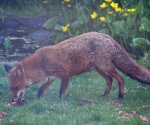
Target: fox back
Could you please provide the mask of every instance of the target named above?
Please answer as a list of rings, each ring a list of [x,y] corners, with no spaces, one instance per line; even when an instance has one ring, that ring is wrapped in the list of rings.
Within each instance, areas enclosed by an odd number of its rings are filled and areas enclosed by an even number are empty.
[[[15,67],[8,71],[10,82],[10,87],[12,91],[12,100],[18,102],[23,100],[26,88],[35,83],[41,83],[42,85],[38,92],[37,97],[41,97],[46,90],[57,77],[61,79],[60,96],[61,97],[65,95],[67,87],[69,82],[69,78],[74,75],[78,75],[82,73],[90,71],[95,70],[105,79],[106,83],[106,89],[103,95],[107,95],[110,91],[112,84],[112,80],[115,79],[119,86],[119,98],[123,98],[124,88],[124,83],[123,79],[117,72],[115,68],[117,68],[132,78],[145,82],[149,84],[150,82],[149,77],[150,79],[150,72],[146,69],[145,69],[140,66],[132,59],[130,57],[127,53],[114,39],[107,35],[95,32],[89,32],[73,38],[68,39],[53,46],[49,46],[43,47],[36,51],[35,53],[19,62]],[[137,70],[143,73],[146,78],[142,80],[141,74],[136,74]]]

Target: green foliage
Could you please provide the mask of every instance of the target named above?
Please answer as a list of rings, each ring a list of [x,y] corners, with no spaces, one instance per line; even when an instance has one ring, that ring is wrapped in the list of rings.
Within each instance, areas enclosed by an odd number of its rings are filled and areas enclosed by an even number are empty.
[[[139,64],[146,68],[150,69],[150,53],[144,53],[144,57],[142,57],[138,60]]]
[[[25,1],[21,0],[15,0],[15,4],[12,5],[13,9],[10,11],[10,8],[5,8],[8,6],[4,6],[5,0],[4,0],[1,5],[2,10],[7,10],[11,12],[16,10],[15,14],[18,13],[21,15],[25,15],[32,16],[39,14],[46,14],[51,18],[42,26],[48,30],[53,30],[57,36],[54,37],[56,43],[73,36],[79,35],[83,33],[92,31],[96,31],[110,35],[117,41],[126,49],[133,54],[142,53],[139,55],[144,55],[144,53],[148,53],[150,49],[144,49],[140,46],[138,46],[138,49],[132,45],[134,44],[132,41],[139,37],[145,39],[150,40],[150,22],[149,18],[150,14],[150,4],[149,0],[130,0],[124,1],[124,0],[108,2],[104,0],[100,1],[96,0],[68,0],[68,2],[64,0],[59,1],[49,0],[39,0],[38,2],[35,0],[32,1],[28,0]],[[143,40],[139,44],[145,44]],[[67,28],[63,31],[62,28]],[[20,12],[19,6],[22,10]],[[92,13],[95,12],[95,15]],[[68,27],[64,27],[68,25]]]
[[[142,38],[133,38],[133,45],[136,47],[149,46],[150,45],[150,41],[146,39]]]
[[[118,34],[122,33],[123,32],[127,32],[128,30],[128,26],[124,20],[120,20],[122,21],[117,21],[114,23],[115,33]]]
[[[143,50],[144,56],[147,52],[148,50],[149,52],[150,41],[144,38],[139,37],[137,38],[133,38],[133,40],[131,46],[134,48],[141,48],[142,52]]]
[[[150,22],[148,18],[144,17],[142,17],[140,24],[141,24],[139,28],[140,32],[142,30],[149,32],[150,32]]]
[[[8,50],[12,47],[12,43],[9,39],[5,39],[4,44],[4,45],[6,49],[6,54],[8,58],[9,53]]]
[[[57,24],[56,24],[54,28],[57,32],[57,30],[60,31],[61,31],[62,27],[61,25]]]
[[[55,18],[50,19],[46,22],[43,24],[43,28],[44,27],[49,30],[55,26],[57,19],[57,17],[53,17]]]
[[[0,64],[0,95],[2,95],[8,91],[8,80],[5,72],[2,64]]]
[[[106,34],[109,34],[109,30],[106,28],[99,30],[98,32]]]
[[[88,8],[84,6],[81,6],[80,4],[76,5],[79,7],[77,17],[79,23],[82,24],[87,23],[89,20],[89,16],[87,12],[88,12]]]
[[[12,42],[8,39],[7,39],[4,41],[4,45],[6,49],[10,49],[12,46]]]
[[[141,48],[141,53],[146,53],[150,51],[146,49],[143,50],[143,48],[144,47],[140,46],[144,44],[146,46],[149,44],[145,44],[144,40],[142,40],[147,38],[146,43],[148,43],[150,27],[150,22],[148,18],[150,14],[149,3],[148,1],[132,1],[132,0],[124,2],[123,0],[119,3],[120,4],[114,2],[114,4],[118,4],[119,5],[114,6],[113,7],[112,2],[107,2],[103,1],[99,2],[100,1],[95,1],[91,2],[90,0],[77,1],[77,0],[74,2],[70,0],[71,1],[67,2],[63,1],[61,5],[59,3],[59,6],[61,11],[60,12],[63,18],[62,19],[63,25],[57,24],[54,28],[54,30],[61,32],[62,32],[61,26],[62,27],[70,23],[70,27],[66,30],[69,30],[63,34],[65,34],[69,37],[72,37],[92,30],[111,35],[113,37],[122,44],[125,48],[130,46],[131,47],[135,46],[134,47],[134,48],[136,52],[136,47],[138,43],[138,48]],[[102,3],[106,3],[106,7],[102,6],[104,4]],[[92,16],[93,12],[97,13],[96,14]],[[143,39],[139,39],[138,37],[142,38]],[[58,38],[57,41],[59,41]],[[103,18],[104,20],[101,19]]]

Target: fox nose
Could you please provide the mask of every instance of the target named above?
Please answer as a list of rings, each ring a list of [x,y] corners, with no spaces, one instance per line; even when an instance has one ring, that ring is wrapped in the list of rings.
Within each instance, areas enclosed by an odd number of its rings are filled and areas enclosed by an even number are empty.
[[[16,102],[18,98],[17,96],[13,98],[12,97],[12,102]]]

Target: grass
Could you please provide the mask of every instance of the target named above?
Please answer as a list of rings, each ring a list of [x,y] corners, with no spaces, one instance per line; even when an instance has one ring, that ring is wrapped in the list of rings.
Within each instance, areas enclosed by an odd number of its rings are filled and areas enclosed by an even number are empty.
[[[66,95],[63,100],[58,98],[59,93],[60,81],[59,79],[55,80],[53,84],[49,88],[41,99],[37,100],[36,96],[37,90],[38,92],[39,85],[35,85],[31,87],[26,93],[26,99],[24,105],[7,108],[3,105],[11,102],[11,93],[9,89],[8,79],[6,74],[2,66],[0,64],[0,112],[4,111],[8,113],[8,117],[3,117],[0,123],[0,125],[113,125],[150,125],[150,86],[143,86],[136,81],[133,80],[122,74],[120,74],[124,77],[126,90],[125,97],[123,100],[119,100],[121,107],[112,104],[116,99],[118,92],[118,86],[114,80],[112,89],[109,95],[105,97],[98,96],[103,93],[105,89],[105,82],[103,78],[98,75],[95,71],[90,73],[83,74],[79,76],[75,76],[71,78],[68,89]],[[139,118],[140,115],[148,117],[148,121],[143,121]],[[132,119],[130,115],[132,111],[136,111],[136,114]],[[140,109],[141,105],[146,105],[146,108],[141,108]],[[89,101],[84,101],[83,98],[84,98]]]

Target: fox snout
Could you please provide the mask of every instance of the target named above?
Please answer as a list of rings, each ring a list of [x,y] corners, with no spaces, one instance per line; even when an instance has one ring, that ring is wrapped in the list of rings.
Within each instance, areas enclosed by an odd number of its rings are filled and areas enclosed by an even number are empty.
[[[24,100],[24,96],[25,92],[24,90],[20,90],[20,92],[19,90],[16,96],[12,96],[12,102],[16,102],[19,103],[23,101]]]

